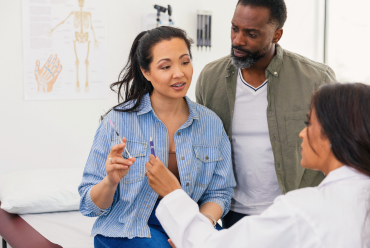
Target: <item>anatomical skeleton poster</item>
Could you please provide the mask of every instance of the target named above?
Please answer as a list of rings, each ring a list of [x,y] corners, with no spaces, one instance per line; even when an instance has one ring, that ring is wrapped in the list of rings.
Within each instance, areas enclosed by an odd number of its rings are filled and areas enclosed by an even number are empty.
[[[24,65],[24,91],[26,100],[82,99],[107,98],[107,46],[106,42],[107,32],[107,26],[106,1],[96,0],[23,0],[22,8],[23,18],[23,43]]]

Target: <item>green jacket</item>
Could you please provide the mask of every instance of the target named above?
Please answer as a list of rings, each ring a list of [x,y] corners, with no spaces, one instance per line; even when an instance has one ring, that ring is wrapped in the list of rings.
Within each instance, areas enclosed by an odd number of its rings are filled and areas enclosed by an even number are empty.
[[[311,60],[283,49],[277,43],[276,48],[276,54],[267,68],[265,74],[268,81],[267,98],[268,102],[268,106],[266,110],[270,139],[274,156],[275,167],[279,184],[283,194],[294,189],[310,186],[316,186],[322,181],[324,177],[323,173],[302,168],[300,164],[301,156],[300,149],[301,141],[299,137],[299,133],[305,126],[306,115],[309,109],[312,93],[319,88],[320,85],[336,81],[334,72],[331,68],[323,64]],[[231,142],[233,112],[236,92],[237,68],[231,64],[230,56],[226,56],[205,66],[198,79],[196,87],[196,98],[197,102],[207,107],[215,112],[222,120],[226,131]]]

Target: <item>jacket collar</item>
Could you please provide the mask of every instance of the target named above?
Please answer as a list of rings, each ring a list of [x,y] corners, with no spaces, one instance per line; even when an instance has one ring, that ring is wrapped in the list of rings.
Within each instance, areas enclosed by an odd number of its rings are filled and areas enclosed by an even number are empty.
[[[355,169],[349,166],[344,165],[344,166],[341,167],[330,172],[323,181],[319,184],[319,188],[338,181],[354,177],[356,177],[359,179],[370,179],[370,177],[367,176]]]
[[[275,77],[278,77],[280,73],[280,71],[282,67],[283,60],[283,56],[284,52],[282,48],[279,44],[276,44],[275,47],[276,54],[275,55],[270,63],[267,68],[266,71],[271,72],[269,73]]]
[[[152,107],[150,98],[149,93],[148,93],[144,95],[139,106],[139,110],[136,115],[140,115],[145,114],[151,111],[153,111],[153,114],[156,115]],[[188,105],[189,109],[189,118],[199,120],[199,116],[198,112],[195,107],[195,104],[186,96],[184,97]]]

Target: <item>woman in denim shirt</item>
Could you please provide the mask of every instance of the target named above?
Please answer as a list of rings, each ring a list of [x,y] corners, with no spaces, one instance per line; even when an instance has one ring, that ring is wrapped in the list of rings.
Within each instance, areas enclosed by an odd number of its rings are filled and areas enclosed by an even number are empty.
[[[85,168],[79,191],[81,197],[80,210],[83,215],[92,217],[99,216],[92,229],[95,247],[169,247],[168,237],[155,216],[155,210],[160,200],[157,193],[151,189],[145,176],[145,164],[149,161],[150,149],[149,141],[152,136],[157,157],[179,180],[183,189],[200,207],[200,211],[213,223],[228,213],[235,183],[232,167],[230,143],[221,121],[217,115],[205,107],[193,102],[185,96],[190,86],[193,72],[190,47],[192,42],[183,30],[171,27],[161,27],[140,33],[134,40],[127,64],[121,73],[121,80],[111,85],[111,89],[117,85],[119,103],[103,119],[97,131]],[[109,122],[111,121],[123,139],[122,143]]]

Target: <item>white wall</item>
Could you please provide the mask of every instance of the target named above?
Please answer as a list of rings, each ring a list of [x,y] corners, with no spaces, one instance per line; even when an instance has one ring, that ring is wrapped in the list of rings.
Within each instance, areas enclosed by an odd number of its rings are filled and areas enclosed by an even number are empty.
[[[370,36],[370,25],[368,12],[370,8],[370,0],[352,0],[349,5],[347,0],[335,0],[329,1],[328,22],[328,48],[327,50],[328,64],[335,70],[337,78],[340,82],[360,82],[370,84],[370,64],[369,60],[370,54],[369,44]]]
[[[109,93],[108,99],[92,100],[25,101],[23,89],[22,29],[21,0],[0,0],[0,114],[1,118],[0,139],[0,174],[15,170],[33,168],[84,166],[91,146],[95,131],[99,123],[99,117],[103,113],[103,109],[107,110],[117,102],[116,97],[114,93]],[[230,50],[230,24],[237,0],[189,0],[185,1],[173,0],[140,0],[136,1],[120,0],[108,0],[108,72],[107,85],[117,80],[118,75],[126,61],[131,44],[134,38],[141,30],[141,18],[144,13],[153,12],[153,4],[165,5],[171,4],[176,25],[186,30],[191,38],[196,38],[196,10],[209,10],[213,11],[212,28],[212,52],[202,52],[193,47],[194,63],[194,70],[193,83],[188,93],[190,98],[194,99],[195,82],[202,68],[207,63],[228,54]],[[318,0],[287,0],[288,12],[288,19],[281,44],[287,49],[315,59],[320,59],[316,33],[318,32],[316,17],[317,4]]]

